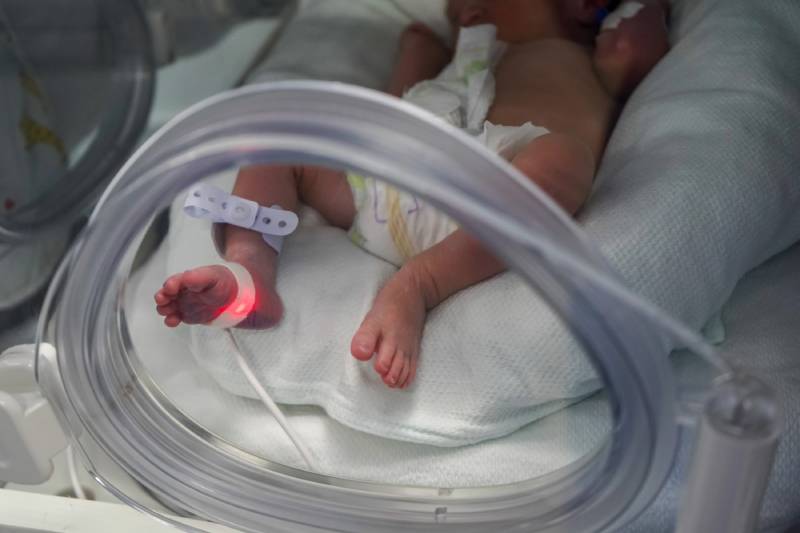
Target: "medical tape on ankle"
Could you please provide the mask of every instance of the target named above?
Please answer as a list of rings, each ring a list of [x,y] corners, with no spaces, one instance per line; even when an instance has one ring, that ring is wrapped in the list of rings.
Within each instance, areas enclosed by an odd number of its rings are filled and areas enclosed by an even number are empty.
[[[622,3],[618,8],[604,18],[601,27],[601,31],[604,31],[616,29],[621,22],[625,19],[634,17],[644,6],[641,2],[631,1]]]
[[[197,184],[190,189],[184,205],[184,213],[191,217],[208,219],[215,223],[230,224],[252,230],[262,234],[263,240],[279,254],[281,250],[283,238],[293,232],[298,226],[298,217],[294,212],[282,209],[278,206],[267,207],[261,206],[253,201],[229,194],[218,188],[207,184]]]
[[[237,263],[227,262],[219,263],[219,265],[225,267],[234,275],[237,285],[237,294],[233,301],[224,307],[219,315],[207,325],[212,327],[227,328],[233,327],[244,321],[254,308],[256,304],[256,293],[254,281],[252,276],[246,268]]]

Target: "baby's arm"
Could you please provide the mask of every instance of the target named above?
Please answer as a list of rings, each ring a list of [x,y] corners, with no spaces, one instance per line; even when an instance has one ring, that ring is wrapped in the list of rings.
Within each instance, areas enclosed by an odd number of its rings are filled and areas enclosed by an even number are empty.
[[[376,354],[374,367],[387,386],[397,388],[404,388],[414,381],[426,312],[457,292],[503,271],[506,267],[476,239],[460,229],[440,242],[407,261],[379,292],[370,310],[352,340],[351,351],[355,358],[366,362]],[[574,215],[588,196],[594,172],[594,156],[588,146],[571,136],[552,133],[533,139],[511,162],[530,179],[535,182],[567,212]]]
[[[626,5],[637,4],[643,5],[633,17],[622,19],[617,28],[601,30],[597,37],[594,58],[595,68],[603,83],[610,93],[621,100],[625,100],[656,64],[669,50],[669,43],[666,22],[667,13],[665,3],[661,0],[637,0],[625,2],[617,9],[625,9]]]
[[[419,82],[433,78],[438,75],[451,59],[451,52],[433,31],[422,23],[413,23],[404,30],[401,36],[395,61],[387,92],[392,95],[400,97],[409,89]]]

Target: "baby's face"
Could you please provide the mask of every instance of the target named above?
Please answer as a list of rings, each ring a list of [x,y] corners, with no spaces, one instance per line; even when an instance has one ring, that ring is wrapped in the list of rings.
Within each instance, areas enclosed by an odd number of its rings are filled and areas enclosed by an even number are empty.
[[[594,23],[597,7],[608,2],[604,0],[448,0],[447,15],[454,28],[467,27],[482,24],[492,24],[496,26],[499,40],[514,43],[519,43],[537,39],[544,34],[552,33],[552,27],[575,23],[580,24]]]
[[[467,27],[482,24],[492,24],[496,26],[499,40],[515,43],[524,42],[537,37],[543,24],[551,24],[558,11],[556,5],[560,0],[448,0],[447,15],[454,27]]]

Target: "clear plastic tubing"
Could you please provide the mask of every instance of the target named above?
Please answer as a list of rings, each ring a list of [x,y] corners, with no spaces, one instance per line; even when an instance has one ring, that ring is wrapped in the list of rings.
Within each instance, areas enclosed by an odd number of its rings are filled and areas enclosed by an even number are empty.
[[[207,100],[183,113],[142,146],[118,174],[101,199],[84,234],[60,270],[47,299],[38,337],[55,345],[59,360],[39,359],[39,381],[70,427],[83,428],[73,441],[91,440],[129,473],[169,503],[203,517],[246,530],[283,529],[280,524],[304,524],[332,530],[429,531],[593,531],[627,522],[652,501],[669,473],[678,442],[675,389],[664,343],[668,340],[690,348],[717,365],[724,374],[729,370],[700,338],[626,290],[595,247],[558,207],[514,168],[467,136],[411,105],[369,90],[328,82],[287,82],[248,87]],[[129,343],[120,324],[122,290],[138,236],[153,216],[195,181],[226,169],[255,164],[305,163],[348,169],[388,181],[417,195],[452,216],[530,283],[565,321],[604,380],[614,420],[608,443],[586,461],[531,481],[499,487],[444,490],[379,485],[334,479],[313,473],[244,461],[218,446],[203,444],[186,424],[178,424],[166,401],[143,385],[122,354]],[[95,476],[114,491],[113,483],[94,468]]]

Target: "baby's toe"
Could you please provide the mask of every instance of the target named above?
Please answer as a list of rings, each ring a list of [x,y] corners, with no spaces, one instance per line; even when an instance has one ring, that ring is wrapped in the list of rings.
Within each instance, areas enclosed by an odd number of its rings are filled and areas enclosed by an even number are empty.
[[[167,317],[167,316],[177,314],[178,310],[177,306],[173,301],[164,305],[158,305],[156,308],[158,314]]]
[[[157,306],[161,306],[169,304],[173,300],[167,296],[161,289],[155,293],[154,298],[155,302]]]
[[[418,355],[414,355],[410,360],[408,366],[408,374],[405,380],[401,386],[402,388],[406,388],[412,384],[415,378],[418,365]]]
[[[405,388],[410,374],[411,362],[410,358],[403,367],[398,378],[397,383],[397,388]]]
[[[182,282],[184,287],[193,292],[203,292],[213,287],[219,279],[219,276],[217,271],[210,267],[201,267],[185,272],[182,277]]]
[[[351,342],[351,354],[357,359],[363,361],[369,360],[375,354],[380,334],[380,330],[378,326],[370,321],[365,321],[355,334]]]
[[[383,339],[378,351],[378,355],[375,360],[374,367],[377,373],[381,375],[382,377],[387,375],[392,366],[396,351],[395,345],[384,340]]]
[[[172,328],[176,327],[181,323],[181,319],[179,315],[177,314],[173,314],[168,316],[164,319],[164,323],[167,327],[171,327]]]
[[[160,292],[167,297],[174,297],[178,295],[182,286],[182,274],[177,274],[170,277],[164,282],[162,290]]]
[[[391,367],[388,373],[384,377],[384,382],[391,387],[398,387],[400,384],[400,378],[408,362],[408,357],[401,351],[397,351],[393,358]]]

